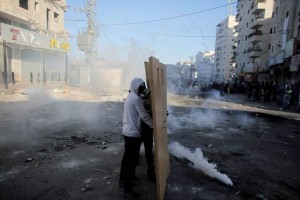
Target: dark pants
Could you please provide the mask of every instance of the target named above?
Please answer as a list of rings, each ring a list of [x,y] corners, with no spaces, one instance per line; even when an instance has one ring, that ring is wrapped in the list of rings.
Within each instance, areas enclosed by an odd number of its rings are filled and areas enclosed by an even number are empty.
[[[137,137],[132,137],[124,136],[125,144],[125,149],[122,161],[120,175],[120,180],[124,181],[124,188],[125,192],[126,190],[128,191],[132,189],[133,180],[135,175],[135,169],[138,163],[139,159],[139,154],[141,143],[141,138]]]
[[[153,130],[148,125],[143,122],[141,122],[142,136],[142,142],[144,143],[145,151],[145,155],[147,163],[147,167],[148,167],[147,171],[148,175],[152,173],[154,173],[153,155]]]

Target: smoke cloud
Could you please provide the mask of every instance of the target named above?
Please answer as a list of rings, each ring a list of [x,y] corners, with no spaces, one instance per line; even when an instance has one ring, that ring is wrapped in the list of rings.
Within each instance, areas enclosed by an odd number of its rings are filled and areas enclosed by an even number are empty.
[[[200,170],[207,175],[213,178],[215,178],[226,184],[226,185],[233,186],[233,183],[229,177],[225,174],[223,174],[217,171],[216,167],[218,167],[213,163],[209,163],[207,159],[203,155],[203,153],[200,148],[196,148],[194,152],[192,152],[187,148],[181,145],[177,142],[176,142],[169,144],[169,149],[170,153],[174,155],[176,157],[182,159],[184,158],[188,160],[192,163],[192,167],[193,167]]]

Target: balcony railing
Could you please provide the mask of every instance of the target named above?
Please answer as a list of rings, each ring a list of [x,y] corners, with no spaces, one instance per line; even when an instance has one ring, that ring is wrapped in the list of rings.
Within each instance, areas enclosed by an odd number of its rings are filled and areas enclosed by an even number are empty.
[[[253,48],[249,48],[247,51],[247,53],[254,51],[262,51],[262,48],[260,47],[257,47]]]
[[[266,20],[263,19],[258,19],[254,20],[254,21],[250,23],[250,28],[253,29],[257,29],[263,26],[264,25],[264,21]]]
[[[259,35],[263,35],[263,32],[260,30],[256,30],[258,31],[255,31],[249,34],[248,37],[249,38],[253,37],[251,36]]]

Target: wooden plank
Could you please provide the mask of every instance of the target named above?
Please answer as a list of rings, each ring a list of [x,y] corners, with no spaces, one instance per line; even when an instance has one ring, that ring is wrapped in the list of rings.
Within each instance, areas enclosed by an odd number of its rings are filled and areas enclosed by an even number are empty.
[[[166,188],[166,184],[170,171],[170,165],[168,149],[167,124],[167,97],[166,88],[167,84],[166,79],[166,65],[159,63],[159,60],[153,57],[149,57],[149,63],[145,62],[146,75],[147,79],[147,84],[151,91],[151,101],[153,120],[153,124],[155,151],[156,180],[157,196],[157,200],[163,200]]]

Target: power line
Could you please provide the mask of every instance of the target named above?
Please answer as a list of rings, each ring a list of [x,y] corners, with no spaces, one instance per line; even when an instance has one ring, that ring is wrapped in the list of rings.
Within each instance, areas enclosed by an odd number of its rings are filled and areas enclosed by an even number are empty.
[[[117,37],[122,40],[130,40],[132,39],[128,36],[121,34],[120,33],[113,30],[108,26],[102,25],[102,22],[101,24],[97,23],[97,26],[102,27],[98,29],[100,29],[100,31],[105,31],[105,30],[109,32],[113,35]]]
[[[154,32],[150,32],[135,30],[129,29],[119,28],[117,29],[128,31],[141,33],[153,35],[167,36],[180,37],[189,37],[193,38],[198,37],[217,37],[215,36],[208,36],[192,35],[184,35],[170,34],[160,33]]]
[[[211,8],[203,10],[190,13],[180,15],[169,17],[157,19],[143,21],[135,22],[122,23],[110,24],[104,24],[100,26],[105,26],[126,25],[132,25],[137,24],[150,23],[160,21],[168,20],[172,19],[179,18],[187,16],[194,15],[200,13],[209,11],[217,9],[231,5],[235,4],[238,2],[235,2],[231,3],[223,5],[216,7]],[[88,20],[80,19],[64,19],[67,21],[86,21]]]
[[[150,23],[160,21],[168,20],[172,19],[179,18],[187,16],[194,15],[196,14],[205,12],[217,9],[224,7],[226,7],[233,4],[235,4],[238,2],[234,2],[232,3],[220,6],[207,9],[203,10],[190,13],[180,15],[169,17],[157,19],[143,21],[135,22],[122,23],[112,24],[105,24],[108,25],[114,26],[117,25],[130,25],[139,24]]]
[[[147,34],[153,35],[166,36],[177,37],[194,38],[203,38],[207,37],[209,38],[213,38],[220,37],[218,38],[227,37],[244,37],[249,35],[240,35],[236,36],[232,35],[223,35],[219,36],[215,35],[183,35],[173,34],[169,34],[153,32],[149,32],[137,30],[127,29],[123,28],[119,28],[117,29],[128,31]],[[274,34],[274,33],[262,33],[259,35],[269,35]],[[284,31],[282,30],[278,31],[275,32],[275,33],[282,32]]]

